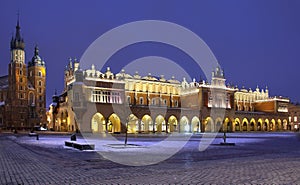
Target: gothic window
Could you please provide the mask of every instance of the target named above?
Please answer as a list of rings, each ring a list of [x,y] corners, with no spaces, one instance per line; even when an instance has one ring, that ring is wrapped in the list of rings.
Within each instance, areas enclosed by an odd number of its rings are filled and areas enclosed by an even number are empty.
[[[131,101],[131,97],[129,96],[127,96],[127,103],[129,103],[130,105]]]
[[[23,74],[22,70],[20,70],[19,73],[21,76]]]
[[[39,93],[42,93],[42,89],[40,87],[39,89]]]
[[[41,86],[42,86],[42,81],[38,81],[38,85]]]
[[[22,83],[23,82],[23,78],[20,78],[20,82]]]
[[[42,96],[40,94],[39,99],[41,102],[42,100]]]
[[[21,86],[23,85],[19,86],[19,90],[23,90],[23,86]]]
[[[40,77],[42,77],[42,72],[40,70],[38,73],[39,78]]]
[[[29,93],[29,105],[34,105],[34,94],[33,93]]]

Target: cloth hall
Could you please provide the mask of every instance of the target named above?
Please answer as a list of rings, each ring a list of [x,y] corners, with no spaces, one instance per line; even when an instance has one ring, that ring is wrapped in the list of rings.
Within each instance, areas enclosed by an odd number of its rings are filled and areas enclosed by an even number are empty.
[[[98,133],[108,132],[109,133],[125,133],[127,128],[128,133],[168,133],[177,132],[181,133],[186,132],[192,133],[199,132],[231,132],[270,131],[282,131],[288,129],[288,111],[289,99],[281,97],[270,97],[268,89],[249,89],[233,87],[226,85],[226,80],[222,69],[218,67],[213,71],[211,82],[203,81],[199,82],[193,81],[188,83],[184,78],[181,82],[174,78],[166,79],[162,76],[158,78],[150,74],[147,76],[140,76],[138,72],[134,74],[128,74],[123,70],[116,74],[113,73],[109,67],[104,71],[97,70],[95,65],[92,65],[90,69],[84,70],[80,69],[80,62],[71,58],[64,72],[64,90],[61,94],[53,96],[53,101],[47,114],[48,127],[58,131],[76,131]]]

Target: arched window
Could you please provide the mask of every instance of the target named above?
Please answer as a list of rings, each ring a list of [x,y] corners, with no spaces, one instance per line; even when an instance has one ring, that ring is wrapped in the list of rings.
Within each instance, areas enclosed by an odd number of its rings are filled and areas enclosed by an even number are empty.
[[[141,106],[142,105],[144,104],[144,100],[143,97],[140,97],[139,101]]]
[[[163,101],[165,106],[166,104],[167,106],[167,100],[165,99]]]
[[[129,103],[130,105],[131,101],[131,97],[129,96],[127,96],[127,103]]]
[[[41,86],[42,86],[42,81],[38,81],[38,85]]]
[[[38,71],[38,76],[41,77],[42,77],[42,72],[40,71]]]
[[[178,107],[178,100],[175,100],[175,107]]]
[[[156,99],[154,97],[152,100],[152,105],[156,105]]]

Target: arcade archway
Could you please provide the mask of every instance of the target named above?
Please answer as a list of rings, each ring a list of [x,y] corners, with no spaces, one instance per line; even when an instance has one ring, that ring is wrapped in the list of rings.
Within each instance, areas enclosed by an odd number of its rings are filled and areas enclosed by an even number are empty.
[[[104,116],[100,113],[95,113],[92,118],[91,121],[91,129],[93,133],[97,133],[104,132],[106,131],[106,127],[105,120]]]
[[[119,116],[117,114],[113,113],[113,115],[112,113],[110,117],[109,115],[109,118],[107,126],[107,131],[109,132],[116,133],[120,133],[121,131],[121,122]]]

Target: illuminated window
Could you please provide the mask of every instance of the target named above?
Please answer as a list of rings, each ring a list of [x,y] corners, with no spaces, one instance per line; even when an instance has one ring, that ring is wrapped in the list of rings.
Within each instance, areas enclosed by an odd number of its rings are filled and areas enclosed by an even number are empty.
[[[122,103],[121,96],[119,92],[114,92],[98,90],[93,90],[92,95],[91,101],[93,102],[102,103],[115,103],[120,104]],[[128,102],[128,98],[127,96],[127,100]],[[129,97],[130,99],[130,96]]]
[[[289,122],[291,122],[291,116],[289,116]]]
[[[294,116],[294,122],[297,122],[297,116]]]

